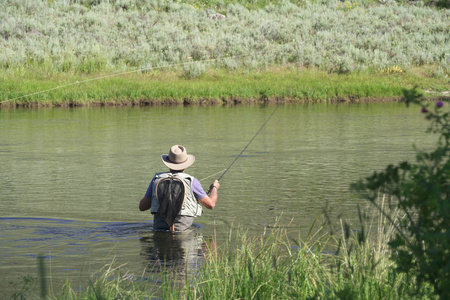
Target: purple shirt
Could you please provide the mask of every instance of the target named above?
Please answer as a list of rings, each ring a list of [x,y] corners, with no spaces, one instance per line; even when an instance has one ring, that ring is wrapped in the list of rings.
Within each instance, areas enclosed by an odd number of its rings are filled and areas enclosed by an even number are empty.
[[[203,189],[200,182],[195,178],[193,177],[192,188],[193,192],[196,199],[199,200],[205,197],[206,196],[206,192]],[[146,197],[151,198],[152,196],[152,186],[155,178],[153,178],[145,194]]]

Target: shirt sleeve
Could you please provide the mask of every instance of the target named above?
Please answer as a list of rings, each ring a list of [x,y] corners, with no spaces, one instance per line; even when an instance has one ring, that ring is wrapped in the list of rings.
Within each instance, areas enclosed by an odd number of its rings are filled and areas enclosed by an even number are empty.
[[[146,197],[151,198],[152,198],[152,189],[154,178],[153,178],[149,185],[147,190],[145,194]]]
[[[203,189],[200,182],[195,178],[193,178],[192,187],[194,195],[195,196],[198,201],[206,196],[206,192]]]

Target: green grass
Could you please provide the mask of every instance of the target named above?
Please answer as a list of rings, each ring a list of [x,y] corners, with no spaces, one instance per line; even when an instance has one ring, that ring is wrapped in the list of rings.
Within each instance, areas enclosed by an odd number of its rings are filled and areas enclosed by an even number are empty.
[[[245,72],[222,70],[210,70],[198,77],[189,78],[181,71],[157,71],[149,73],[130,73],[116,76],[112,74],[82,75],[70,74],[36,77],[33,72],[12,76],[0,73],[0,101],[3,107],[16,106],[108,105],[179,104],[187,103],[192,104],[218,104],[240,102],[283,101],[308,102],[339,101],[356,101],[394,99],[402,97],[402,89],[417,86],[423,90],[432,90],[438,93],[449,89],[448,80],[427,75],[424,71],[388,74],[379,72],[362,72],[347,74],[337,74],[313,69],[286,67],[273,67],[258,71]]]

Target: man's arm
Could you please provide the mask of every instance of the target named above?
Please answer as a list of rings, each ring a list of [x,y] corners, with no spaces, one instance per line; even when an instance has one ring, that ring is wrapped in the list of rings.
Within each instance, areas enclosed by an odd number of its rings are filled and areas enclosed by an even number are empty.
[[[208,209],[214,209],[215,206],[217,202],[218,196],[217,192],[220,185],[218,181],[216,179],[213,184],[210,187],[210,194],[209,196],[207,195],[201,199],[198,200],[200,203]]]
[[[150,198],[146,196],[144,196],[141,200],[139,204],[139,207],[140,211],[144,211],[150,209],[151,207],[151,198]]]
[[[150,183],[148,187],[144,197],[140,200],[139,207],[140,211],[144,211],[150,209],[151,207],[151,198],[153,182],[155,178],[155,176]]]

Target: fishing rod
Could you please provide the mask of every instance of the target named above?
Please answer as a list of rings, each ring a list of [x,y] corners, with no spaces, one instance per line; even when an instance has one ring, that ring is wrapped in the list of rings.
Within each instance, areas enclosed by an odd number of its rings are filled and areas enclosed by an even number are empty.
[[[222,175],[217,179],[217,181],[221,181],[220,180],[234,164],[252,142],[261,131],[263,128],[268,122],[270,120],[277,110],[279,106],[279,104],[278,103],[276,107],[274,110],[271,114],[259,129],[253,137],[248,143],[242,150],[240,153],[229,166],[230,167],[226,168]]]

